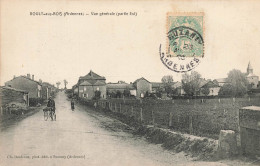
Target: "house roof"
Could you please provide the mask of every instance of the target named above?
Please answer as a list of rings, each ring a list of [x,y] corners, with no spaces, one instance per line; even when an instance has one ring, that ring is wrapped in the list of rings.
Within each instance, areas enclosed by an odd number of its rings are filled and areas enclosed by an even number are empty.
[[[21,76],[16,77],[9,81],[13,81],[13,80],[18,78],[21,77],[25,78],[26,79],[34,82],[40,85],[43,85],[41,83],[35,80],[33,80],[25,76],[21,75]]]
[[[201,79],[199,85],[199,87],[201,87],[208,83],[209,81],[210,80]]]
[[[99,80],[98,80],[92,85],[100,86],[105,85],[107,84],[103,81]]]
[[[152,86],[152,88],[158,88],[163,86],[163,83],[159,82],[151,82]]]
[[[130,90],[135,89],[133,85],[134,84],[120,83],[111,83],[107,84],[107,89],[112,89],[110,90],[115,89],[115,90],[118,89],[129,89]]]
[[[95,73],[91,70],[90,71],[87,75],[83,76],[82,76],[78,79],[82,79],[86,80],[91,79],[96,79],[94,80],[99,79],[105,80],[105,77],[99,75]]]
[[[47,82],[43,82],[42,85],[45,86],[53,87],[55,86]]]
[[[9,87],[5,86],[1,86],[0,88],[3,89],[5,89],[19,92],[28,93],[30,92],[22,90]]]
[[[102,86],[107,84],[102,80],[86,80],[79,85],[81,86]]]
[[[216,79],[217,82],[222,83],[226,83],[227,82],[227,78],[218,78],[220,79]]]
[[[80,86],[91,86],[93,84],[89,83],[91,82],[85,81],[81,83]]]
[[[200,87],[202,88],[206,86],[206,85],[210,88],[216,87],[220,87],[220,86],[212,81],[210,81],[208,82],[202,86]]]
[[[78,85],[76,84],[72,86],[72,89],[74,89],[78,87]]]
[[[140,78],[134,81],[134,84],[140,81],[140,80],[144,80],[148,82],[149,84],[150,82],[148,80],[143,77],[141,78]]]

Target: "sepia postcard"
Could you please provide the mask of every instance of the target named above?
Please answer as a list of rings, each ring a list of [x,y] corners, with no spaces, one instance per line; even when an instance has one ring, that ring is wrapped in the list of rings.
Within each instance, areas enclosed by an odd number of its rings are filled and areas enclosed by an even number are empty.
[[[75,0],[0,0],[0,166],[9,166],[125,166],[231,166],[260,165],[260,20],[260,0],[223,0],[219,1],[215,0],[145,0],[141,1],[131,0],[109,0],[105,1]]]

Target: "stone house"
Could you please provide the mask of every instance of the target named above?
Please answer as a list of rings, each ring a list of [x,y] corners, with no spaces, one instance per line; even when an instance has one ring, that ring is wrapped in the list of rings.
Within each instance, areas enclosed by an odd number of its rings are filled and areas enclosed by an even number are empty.
[[[112,93],[116,94],[118,90],[119,92],[120,90],[121,94],[123,94],[125,90],[129,90],[130,91],[130,95],[135,96],[136,96],[136,90],[133,84],[131,82],[130,84],[126,83],[119,82],[117,83],[109,83],[106,85],[107,89],[107,93],[109,94]]]
[[[42,97],[43,99],[47,99],[52,95],[55,90],[55,89],[54,85],[49,84],[51,83],[43,82],[42,85]]]
[[[164,89],[164,84],[160,82],[151,82],[152,86],[152,93],[155,93],[161,90],[164,91],[165,87]]]
[[[101,93],[101,98],[105,99],[106,97],[106,78],[95,73],[91,70],[90,71],[87,75],[80,77],[77,84],[78,86],[78,96],[79,98],[92,99],[95,95],[95,91],[100,91]]]
[[[206,96],[217,96],[219,93],[221,86],[220,86],[216,83],[212,81],[210,81],[208,82],[202,86],[201,87],[201,91],[203,88],[207,88],[208,86],[209,90],[209,94]],[[200,94],[201,96],[205,96],[205,94],[203,94],[200,90]]]
[[[26,91],[29,92],[29,97],[32,98],[41,98],[42,96],[42,86],[40,82],[34,80],[34,76],[33,74],[31,79],[30,74],[27,74],[27,76],[22,76],[14,77],[12,80],[5,82],[5,86]]]
[[[152,86],[151,82],[150,82],[144,78],[142,78],[144,77],[140,78],[135,81],[134,82],[133,84],[136,89],[136,97],[139,98],[143,98],[145,96],[146,92],[151,93],[152,91]]]
[[[11,102],[24,104],[28,106],[29,106],[29,92],[22,90],[15,89],[10,87],[2,86],[4,87],[0,87],[0,103],[1,107],[6,105],[7,104],[11,103]]]

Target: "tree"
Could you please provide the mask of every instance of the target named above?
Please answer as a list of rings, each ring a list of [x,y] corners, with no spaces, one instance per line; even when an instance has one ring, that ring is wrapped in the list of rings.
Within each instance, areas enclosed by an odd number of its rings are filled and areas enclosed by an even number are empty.
[[[194,71],[192,71],[191,74],[186,73],[182,75],[182,87],[185,92],[188,96],[193,96],[198,94],[200,86],[201,76],[198,72]]]
[[[121,98],[122,95],[121,91],[117,90],[116,93],[116,98]]]
[[[168,84],[173,82],[173,76],[171,75],[165,75],[167,76],[163,76],[161,80],[163,82],[161,83]]]
[[[62,82],[56,82],[57,87],[59,90],[59,87],[61,83]]]
[[[206,96],[208,96],[210,92],[210,90],[208,84],[206,84],[201,88],[201,92]]]
[[[171,75],[165,75],[167,76],[163,76],[161,80],[163,84],[165,92],[168,94],[166,95],[172,94],[173,90],[171,86],[171,85],[173,82],[173,76]]]
[[[129,97],[130,95],[130,90],[129,89],[125,89],[123,93],[123,94],[125,97]]]
[[[69,82],[65,79],[64,78],[64,83],[65,89],[67,89],[66,86],[68,83]]]
[[[156,89],[156,95],[158,98],[162,98],[163,88],[160,87],[157,91]]]
[[[220,89],[218,95],[221,96],[231,96],[232,94],[232,90],[233,88],[231,84],[227,83],[223,85]]]
[[[144,96],[146,98],[150,96],[149,92],[147,90]]]
[[[231,85],[228,86],[228,85],[222,90],[228,90],[229,93],[230,92],[229,90],[231,87],[231,91],[230,95],[235,96],[242,96],[246,94],[249,86],[249,84],[245,74],[243,74],[240,70],[234,69],[228,73],[227,82],[227,83]],[[227,92],[224,92],[225,95]],[[228,89],[225,88],[229,87],[228,88]]]

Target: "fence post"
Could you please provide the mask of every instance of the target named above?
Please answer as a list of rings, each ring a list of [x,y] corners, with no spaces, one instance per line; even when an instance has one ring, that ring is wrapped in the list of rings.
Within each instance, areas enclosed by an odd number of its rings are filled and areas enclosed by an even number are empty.
[[[248,100],[250,101],[250,99],[251,101],[250,96]]]
[[[155,125],[155,120],[154,111],[152,109],[152,124]]]
[[[193,128],[192,119],[192,115],[190,115],[189,118],[190,124],[189,126],[190,134],[194,133],[193,132]]]
[[[119,109],[120,114],[121,112],[121,104],[118,106],[120,106]]]
[[[170,112],[169,117],[169,127],[172,127],[172,120],[173,114],[174,113]]]
[[[219,97],[219,102],[220,104],[221,100]]]
[[[131,106],[131,116],[132,118],[134,114],[133,110],[133,106]]]
[[[187,99],[188,104],[189,103],[189,99]]]
[[[141,107],[140,112],[140,119],[142,123],[143,121],[143,111]]]
[[[117,112],[116,103],[115,104],[115,112]]]

